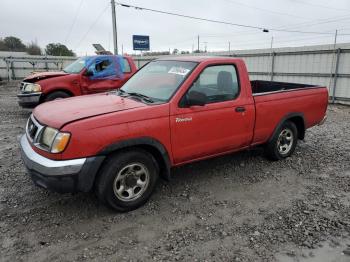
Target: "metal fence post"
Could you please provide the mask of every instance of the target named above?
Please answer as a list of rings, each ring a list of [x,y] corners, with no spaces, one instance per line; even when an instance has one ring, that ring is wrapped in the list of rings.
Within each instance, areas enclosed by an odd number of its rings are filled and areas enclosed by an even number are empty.
[[[47,56],[44,57],[45,63],[45,67],[46,71],[49,71],[47,59]]]
[[[332,104],[336,103],[335,102],[335,98],[336,88],[338,73],[339,66],[339,62],[341,51],[341,50],[339,47],[337,50],[336,61],[335,70],[333,79],[333,83],[332,98]]]
[[[16,78],[15,72],[14,63],[12,60],[10,64],[11,74],[11,80],[15,80]]]
[[[9,62],[6,58],[5,60],[6,64],[7,78],[8,83],[10,80],[10,69]]]
[[[270,81],[273,81],[274,73],[275,56],[277,54],[274,52],[272,52],[271,55],[271,68],[270,77]]]
[[[32,61],[33,62],[28,62],[32,65],[33,73],[35,70],[35,66],[36,62]]]

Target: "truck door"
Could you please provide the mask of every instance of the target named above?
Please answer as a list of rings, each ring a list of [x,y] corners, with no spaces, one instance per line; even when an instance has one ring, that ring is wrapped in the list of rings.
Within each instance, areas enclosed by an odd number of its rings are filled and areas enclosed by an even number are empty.
[[[116,69],[116,59],[111,56],[104,57],[96,57],[93,61],[89,63],[88,67],[82,77],[82,85],[83,93],[87,94],[103,92],[119,88],[123,85],[124,81],[124,75],[122,71],[120,71],[124,69]]]
[[[226,65],[214,65],[206,67],[200,74],[182,98],[178,107],[170,117],[171,133],[173,157],[176,163],[184,162],[247,147],[251,141],[253,129],[254,117],[254,106],[247,98],[243,88],[240,86],[235,65]],[[202,106],[187,106],[187,100],[189,100],[189,95],[192,91],[206,95],[207,100],[206,104]]]

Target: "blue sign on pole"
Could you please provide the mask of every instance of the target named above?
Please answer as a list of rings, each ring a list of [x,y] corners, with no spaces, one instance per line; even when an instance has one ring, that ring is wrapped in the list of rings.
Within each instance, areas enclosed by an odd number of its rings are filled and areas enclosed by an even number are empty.
[[[139,35],[133,35],[133,50],[142,50],[146,51],[150,50],[150,45],[149,36]]]

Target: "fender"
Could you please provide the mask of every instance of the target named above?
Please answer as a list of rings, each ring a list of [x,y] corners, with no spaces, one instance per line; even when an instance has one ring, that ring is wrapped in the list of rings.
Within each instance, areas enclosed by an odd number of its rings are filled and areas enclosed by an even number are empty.
[[[53,87],[48,90],[44,90],[43,92],[44,96],[46,96],[50,94],[55,92],[60,91],[64,92],[72,96],[77,96],[77,94],[73,93],[69,88],[65,87]]]
[[[152,149],[152,154],[160,164],[160,172],[162,177],[169,181],[170,179],[170,171],[171,165],[169,155],[166,149],[162,144],[162,143],[155,139],[150,137],[139,137],[141,138],[136,138],[120,141],[109,145],[100,151],[97,155],[107,155],[115,151],[125,148],[134,147],[138,146],[142,148],[143,146],[146,150],[148,149]]]
[[[300,131],[300,127],[297,126],[298,132],[298,138],[302,140],[303,140],[305,135],[306,125],[305,121],[304,114],[300,112],[293,112],[295,113],[290,113],[286,115],[280,120],[278,124],[275,128],[273,132],[268,141],[268,144],[272,140],[280,128],[283,124],[283,123],[292,118],[296,117],[300,117],[302,120],[302,126]]]

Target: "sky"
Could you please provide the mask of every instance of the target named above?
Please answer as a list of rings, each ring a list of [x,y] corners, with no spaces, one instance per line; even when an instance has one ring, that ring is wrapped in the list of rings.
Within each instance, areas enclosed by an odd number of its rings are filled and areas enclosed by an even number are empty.
[[[190,51],[197,48],[197,38],[199,34],[200,50],[219,51],[236,50],[243,49],[269,48],[273,36],[273,47],[301,46],[319,44],[332,44],[334,40],[334,32],[338,29],[337,43],[350,42],[350,0],[342,0],[230,0],[120,0],[120,2],[137,6],[227,22],[273,29],[282,29],[309,32],[307,33],[283,32],[271,30],[266,34],[261,30],[194,20],[125,7],[117,5],[116,9],[118,37],[118,48],[126,53],[136,53],[132,49],[132,35],[150,35],[151,51],[171,51],[175,48],[182,51]],[[93,43],[100,43],[107,50],[113,50],[112,24],[110,0],[16,0],[0,0],[0,39],[9,35],[21,38],[25,44],[35,40],[41,47],[45,47],[48,43],[62,43],[75,52],[78,56],[94,54]]]

